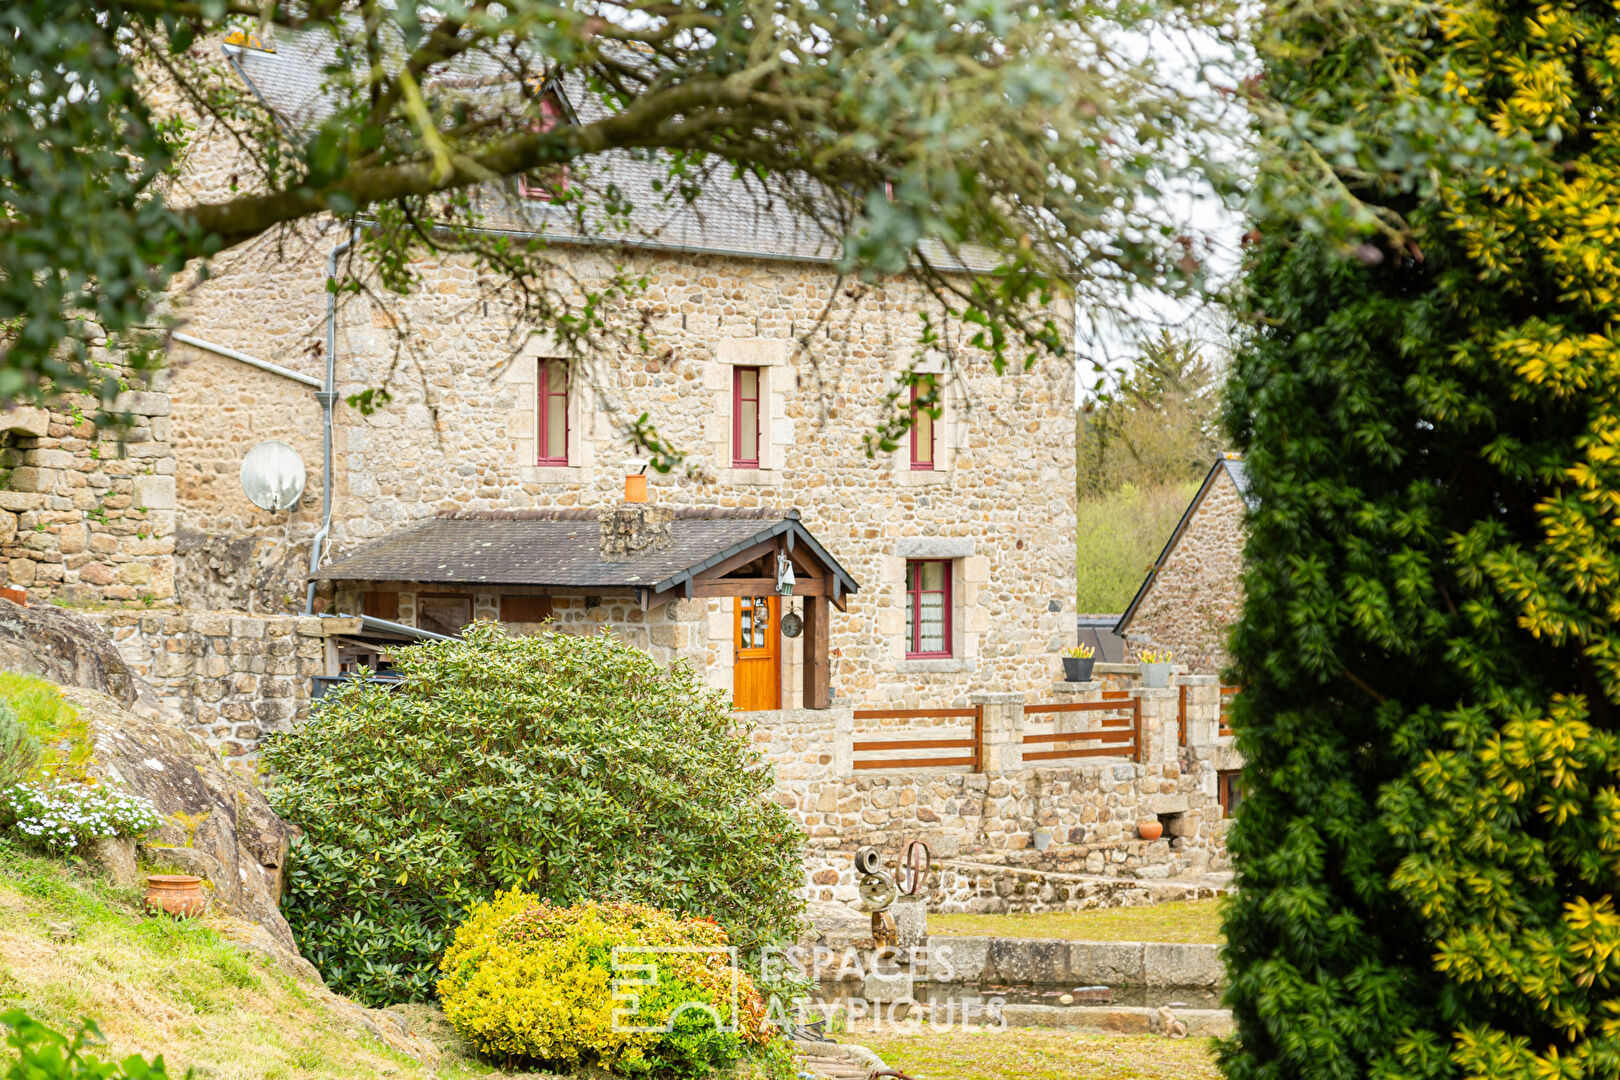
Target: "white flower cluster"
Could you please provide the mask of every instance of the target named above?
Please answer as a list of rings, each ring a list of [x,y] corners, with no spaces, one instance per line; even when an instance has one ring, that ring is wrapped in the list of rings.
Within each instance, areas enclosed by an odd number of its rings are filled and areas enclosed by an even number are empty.
[[[0,792],[0,814],[9,819],[14,829],[57,852],[70,851],[94,839],[146,833],[163,823],[153,804],[143,797],[88,784],[66,783],[49,785],[24,783]]]

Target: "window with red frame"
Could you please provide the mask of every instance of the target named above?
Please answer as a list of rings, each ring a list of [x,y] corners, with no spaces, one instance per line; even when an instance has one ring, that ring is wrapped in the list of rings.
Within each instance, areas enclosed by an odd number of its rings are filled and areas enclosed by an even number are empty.
[[[757,367],[735,367],[734,371],[733,400],[733,468],[760,468],[761,402],[761,369]]]
[[[926,407],[921,407],[917,404],[919,397],[926,398],[932,391],[935,383],[929,375],[913,385],[911,392],[912,423],[910,435],[910,467],[914,470],[934,470],[936,458],[936,416]],[[936,404],[933,408],[937,411],[941,407]]]
[[[521,197],[542,201],[553,201],[568,191],[569,175],[567,165],[556,165],[522,174],[518,178],[518,187]],[[561,103],[553,93],[546,93],[540,100],[540,118],[530,122],[530,130],[539,133],[549,132],[565,119],[565,115]]]
[[[907,565],[907,606],[906,610],[907,658],[951,657],[951,564],[949,560],[908,560]]]
[[[566,362],[558,360],[540,360],[538,380],[537,466],[566,466],[568,462],[568,414],[567,403],[568,379]]]

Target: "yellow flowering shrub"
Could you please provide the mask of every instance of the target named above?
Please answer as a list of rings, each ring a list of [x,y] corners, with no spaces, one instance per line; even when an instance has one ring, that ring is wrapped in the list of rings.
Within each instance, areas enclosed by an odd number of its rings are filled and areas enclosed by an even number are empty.
[[[553,1068],[602,1067],[618,1075],[651,1078],[701,1076],[736,1063],[744,1054],[771,1050],[774,1036],[761,995],[745,972],[734,971],[725,931],[710,919],[678,916],[639,904],[589,902],[564,908],[514,889],[473,907],[442,959],[438,992],[448,1021],[480,1054],[508,1062],[534,1062]],[[695,951],[649,952],[641,950],[673,948]],[[731,1008],[734,977],[737,1009]]]

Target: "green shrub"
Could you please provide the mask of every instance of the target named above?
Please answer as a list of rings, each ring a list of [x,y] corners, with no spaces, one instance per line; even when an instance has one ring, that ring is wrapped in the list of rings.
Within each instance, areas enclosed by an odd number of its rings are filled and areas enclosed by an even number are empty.
[[[802,903],[801,836],[784,810],[769,799],[773,774],[736,724],[724,696],[704,687],[686,665],[666,667],[610,637],[552,634],[514,639],[493,622],[470,627],[465,640],[430,643],[398,651],[398,689],[355,681],[331,691],[306,724],[269,740],[264,760],[276,779],[269,795],[279,813],[306,830],[291,855],[284,908],[302,949],[336,990],[375,1003],[428,998],[452,926],[469,905],[516,886],[563,905],[587,898],[640,901],[666,910],[712,916],[746,951],[792,937]]]
[[[94,1022],[86,1019],[70,1038],[32,1019],[25,1011],[15,1010],[0,1014],[0,1026],[10,1030],[5,1044],[17,1052],[18,1057],[5,1074],[6,1080],[168,1080],[161,1054],[149,1062],[137,1055],[132,1055],[119,1063],[105,1062],[83,1051],[86,1045],[103,1043],[104,1039]]]
[[[43,747],[9,703],[0,698],[0,790],[10,787],[30,777],[40,761]]]
[[[747,1050],[764,1051],[773,1040],[762,997],[747,976],[737,972],[734,1012],[733,977],[723,929],[709,919],[679,918],[643,905],[624,903],[557,907],[514,889],[472,909],[443,958],[439,993],[447,1019],[479,1053],[511,1063],[534,1062],[557,1070],[596,1066],[630,1077],[697,1077],[735,1064]],[[647,953],[638,949],[669,946],[708,948],[713,952]],[[615,997],[615,980],[647,982],[624,990],[637,998]],[[619,963],[615,969],[615,950],[628,946]],[[651,965],[652,971],[631,970],[631,966]]]

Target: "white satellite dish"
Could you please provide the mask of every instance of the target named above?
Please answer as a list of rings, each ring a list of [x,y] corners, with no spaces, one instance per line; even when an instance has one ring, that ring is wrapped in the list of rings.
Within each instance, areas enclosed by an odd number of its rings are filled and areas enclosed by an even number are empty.
[[[255,506],[273,512],[285,511],[295,506],[302,495],[306,479],[304,463],[296,450],[283,442],[269,439],[253,447],[244,457],[241,468],[241,483],[244,493]]]

